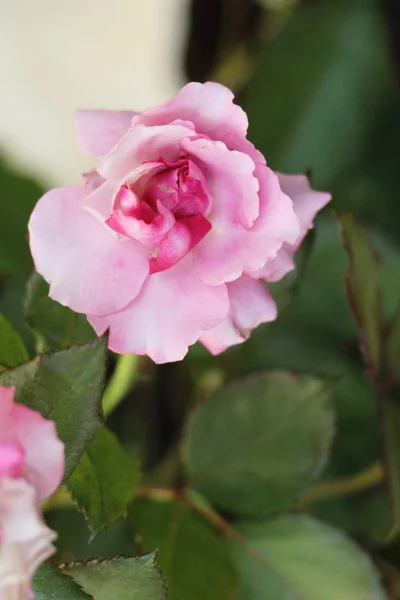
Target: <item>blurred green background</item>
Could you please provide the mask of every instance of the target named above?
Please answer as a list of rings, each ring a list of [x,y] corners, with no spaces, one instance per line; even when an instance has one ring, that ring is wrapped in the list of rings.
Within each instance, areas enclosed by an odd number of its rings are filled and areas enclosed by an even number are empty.
[[[379,457],[379,431],[378,404],[375,392],[366,380],[357,342],[357,332],[343,292],[343,276],[348,264],[331,211],[352,211],[368,231],[382,259],[382,279],[385,289],[385,315],[389,319],[400,300],[400,207],[398,185],[400,121],[400,12],[397,0],[194,0],[181,4],[182,50],[176,60],[176,71],[183,79],[217,80],[231,87],[249,116],[249,137],[263,153],[272,168],[290,173],[310,172],[314,188],[333,192],[333,202],[318,219],[315,240],[308,257],[303,252],[300,276],[290,276],[274,288],[282,309],[278,322],[257,329],[249,341],[214,359],[198,346],[192,348],[185,363],[156,367],[144,361],[139,382],[134,391],[135,402],[123,402],[110,422],[125,444],[139,454],[147,469],[159,461],[179,434],[189,407],[223,381],[272,366],[332,377],[338,418],[335,447],[324,477],[330,479],[352,475],[369,468]],[[0,140],[1,157],[0,172],[0,309],[22,335],[33,355],[33,338],[22,320],[26,281],[33,270],[27,243],[26,223],[34,204],[48,184],[43,180],[14,167],[8,155],[8,140]],[[389,526],[389,510],[382,483],[376,482],[362,492],[311,504],[313,513],[346,529],[361,542],[400,568],[400,541],[386,542]],[[62,557],[131,552],[135,542],[121,522],[102,535],[89,547],[82,517],[72,510],[49,515],[51,524],[63,532],[59,542]],[[148,31],[146,35],[155,46],[158,40]],[[37,139],[37,154],[41,152],[41,139]]]

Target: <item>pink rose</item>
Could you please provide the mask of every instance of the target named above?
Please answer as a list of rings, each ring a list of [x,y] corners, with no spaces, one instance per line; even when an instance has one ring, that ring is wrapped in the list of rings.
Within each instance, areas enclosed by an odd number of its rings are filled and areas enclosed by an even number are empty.
[[[61,482],[64,466],[64,447],[57,437],[54,424],[29,408],[13,403],[15,389],[0,387],[0,600],[24,600],[32,597],[31,579],[38,566],[55,551],[52,542],[57,535],[45,525],[40,512],[39,502],[54,492]]]
[[[317,213],[331,198],[328,194],[311,191],[306,177],[277,175],[267,166],[263,157],[246,138],[248,122],[244,111],[233,103],[233,95],[226,87],[210,82],[205,84],[189,83],[169,102],[138,114],[133,112],[81,111],[77,116],[78,137],[82,147],[97,158],[97,169],[85,175],[83,186],[54,189],[43,196],[34,210],[29,225],[31,248],[37,271],[50,283],[50,297],[85,315],[100,336],[109,328],[109,347],[117,353],[147,354],[158,363],[180,360],[185,356],[189,346],[199,340],[214,354],[245,340],[254,327],[277,317],[276,305],[263,281],[277,281],[294,267],[293,256]]]

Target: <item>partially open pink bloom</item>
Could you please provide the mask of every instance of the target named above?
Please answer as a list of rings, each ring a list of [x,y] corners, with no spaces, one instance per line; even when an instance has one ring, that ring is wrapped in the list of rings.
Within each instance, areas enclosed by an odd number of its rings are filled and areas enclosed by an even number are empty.
[[[64,449],[56,434],[54,424],[29,408],[13,403],[15,389],[0,387],[0,600],[25,600],[32,597],[31,579],[38,566],[55,551],[52,542],[56,536],[45,524],[40,512],[40,501],[46,498],[56,490],[61,481],[64,467]]]
[[[199,340],[214,354],[246,339],[253,327],[276,318],[276,306],[264,282],[278,280],[294,267],[293,256],[318,212],[330,199],[329,194],[312,191],[305,177],[275,174],[266,164],[263,156],[246,138],[248,122],[244,111],[233,103],[233,94],[221,85],[210,82],[205,84],[189,83],[169,102],[140,113],[96,111],[80,111],[77,118],[78,139],[82,147],[97,158],[96,170],[85,174],[83,186],[55,189],[43,196],[34,210],[29,225],[31,248],[37,271],[50,283],[50,297],[86,316],[99,335],[109,329],[109,347],[117,353],[147,354],[159,363],[183,359],[190,345]]]

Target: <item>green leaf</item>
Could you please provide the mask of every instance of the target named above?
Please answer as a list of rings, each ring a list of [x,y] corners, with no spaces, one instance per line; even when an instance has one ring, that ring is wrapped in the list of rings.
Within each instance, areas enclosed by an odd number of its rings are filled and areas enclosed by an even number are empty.
[[[371,374],[376,374],[380,366],[382,349],[381,347],[382,319],[381,292],[379,282],[379,261],[362,228],[357,224],[352,215],[348,214],[343,214],[338,216],[343,245],[347,253],[349,261],[349,268],[345,278],[345,286],[349,304],[358,326],[360,347],[369,370]]]
[[[73,579],[64,574],[55,566],[45,562],[38,570],[34,576],[33,581],[33,590],[35,594],[35,600],[90,600],[90,598]]]
[[[344,2],[321,0],[317,2],[305,2],[296,7],[291,18],[277,37],[262,49],[243,105],[249,116],[249,134],[252,141],[265,155],[269,164],[283,172],[305,172],[311,168],[315,185],[328,185],[353,163],[364,149],[390,81],[386,32],[376,0],[348,0]]]
[[[88,447],[102,423],[101,399],[103,390],[106,365],[106,348],[105,339],[100,339],[81,346],[75,346],[67,350],[42,355],[29,362],[0,374],[0,385],[7,386],[16,385],[16,401],[38,411],[45,417],[55,422],[58,434],[65,445],[66,459],[65,477],[68,477],[79,461],[80,457]]]
[[[389,330],[386,343],[386,357],[388,373],[393,381],[398,382],[400,381],[400,306],[399,306],[390,324]]]
[[[20,336],[13,328],[10,323],[9,323],[0,312],[0,371],[4,368],[12,367],[25,362],[29,359],[28,353]]]
[[[76,313],[49,298],[49,286],[39,274],[34,273],[29,280],[27,290],[27,295],[25,301],[25,317],[28,325],[37,336],[39,341],[39,346],[42,351],[63,349],[75,344],[87,342],[96,336],[84,315]]]
[[[189,421],[184,444],[184,456],[191,484],[208,499],[227,510],[242,514],[254,515],[271,513],[286,507],[305,489],[321,470],[325,463],[331,443],[334,421],[327,383],[308,376],[296,376],[288,372],[276,371],[257,375],[225,387],[215,393],[209,400],[194,411]]]
[[[159,501],[147,498],[138,498],[133,504],[129,512],[129,519],[134,529],[142,537],[143,551],[159,548],[157,558],[167,582],[169,600],[231,600],[236,586],[236,578],[231,564],[228,550],[222,539],[211,529],[209,525],[193,514],[183,502]]]
[[[97,600],[165,600],[166,597],[164,583],[155,562],[154,553],[140,557],[128,558],[119,557],[112,559],[90,561],[82,563],[76,563],[63,566],[63,571],[75,580],[89,594]]]
[[[383,440],[383,454],[385,465],[385,471],[391,506],[392,521],[392,529],[389,535],[389,539],[400,532],[400,406],[395,399],[389,397],[381,399],[381,421]]]
[[[67,485],[72,496],[78,506],[84,513],[94,534],[96,534],[113,523],[116,519],[126,514],[128,502],[132,499],[134,490],[138,483],[140,476],[140,470],[138,461],[127,454],[121,446],[116,436],[109,430],[103,427],[97,433],[88,449],[81,458],[79,463],[69,478]]]
[[[232,546],[233,553],[240,576],[241,589],[237,600],[322,600],[384,600],[386,597],[380,584],[378,575],[371,561],[345,534],[306,515],[283,515],[271,521],[260,523],[244,523],[239,526],[239,533],[244,536],[246,544]]]

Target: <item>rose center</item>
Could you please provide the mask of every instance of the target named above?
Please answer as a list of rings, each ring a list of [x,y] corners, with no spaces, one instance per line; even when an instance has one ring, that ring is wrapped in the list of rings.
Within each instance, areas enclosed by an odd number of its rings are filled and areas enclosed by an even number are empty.
[[[201,241],[212,227],[206,217],[210,209],[211,199],[206,182],[199,168],[189,160],[181,159],[173,163],[160,159],[147,173],[134,180],[127,180],[119,189],[114,199],[113,211],[107,223],[112,229],[126,236],[139,241],[148,248],[150,260],[150,272],[155,273],[171,268]]]

